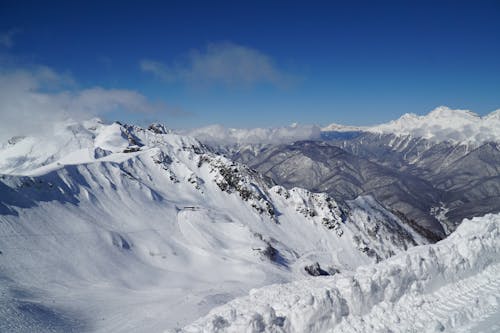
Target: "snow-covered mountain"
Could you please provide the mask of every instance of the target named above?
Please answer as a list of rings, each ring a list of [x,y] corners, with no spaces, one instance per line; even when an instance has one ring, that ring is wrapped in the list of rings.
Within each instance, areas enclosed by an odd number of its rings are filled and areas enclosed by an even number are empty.
[[[500,109],[482,117],[468,110],[454,110],[443,106],[435,109],[425,116],[418,116],[414,114],[406,114],[397,120],[384,124],[368,128],[368,131],[380,133],[388,133],[400,135],[409,135],[415,137],[420,137],[436,141],[446,141],[470,143],[477,145],[486,142],[496,142],[500,141]]]
[[[351,200],[360,195],[371,195],[387,208],[402,216],[425,236],[435,241],[450,233],[465,218],[500,212],[500,145],[490,142],[477,146],[442,142],[438,143],[419,138],[365,132],[351,138],[341,138],[318,141],[302,141],[289,144],[229,147],[222,151],[236,160],[244,163],[264,174],[285,187],[301,187],[314,191],[327,193],[338,201]]]
[[[467,144],[476,146],[488,142],[500,142],[500,109],[482,117],[470,110],[453,109],[441,105],[426,115],[421,116],[411,113],[406,113],[396,120],[373,126],[352,126],[333,123],[321,128],[314,125],[302,125],[294,124],[285,127],[267,128],[226,128],[220,125],[215,125],[189,130],[178,131],[179,133],[193,136],[205,143],[213,145],[283,144],[303,140],[335,139],[350,138],[362,132],[394,135],[404,137],[428,139],[433,142],[449,142]]]
[[[354,273],[340,274],[333,277],[318,278],[281,285],[275,285],[251,291],[249,296],[236,299],[221,307],[213,310],[209,315],[184,328],[183,332],[420,332],[498,332],[500,327],[500,215],[488,215],[483,217],[464,221],[452,235],[438,244],[416,247],[376,265],[361,267]]]
[[[30,332],[61,331],[155,331],[182,326],[205,314],[213,307],[245,294],[252,288],[306,278],[311,275],[326,275],[348,272],[359,266],[379,261],[425,241],[409,227],[369,197],[360,197],[340,205],[327,195],[298,188],[285,189],[249,168],[214,153],[194,138],[175,134],[158,124],[143,128],[115,123],[107,125],[96,119],[81,123],[70,121],[54,124],[54,131],[44,136],[12,138],[0,146],[0,331]]]
[[[500,121],[500,110],[483,117],[469,111],[439,107],[423,117],[408,113],[395,121],[371,127],[360,127],[332,124],[322,129],[320,137],[304,135],[298,136],[288,136],[288,140],[273,140],[271,135],[267,141],[221,140],[205,131],[204,136],[192,133],[215,150],[249,166],[270,177],[277,183],[288,188],[302,187],[312,191],[325,192],[338,201],[351,200],[360,195],[371,195],[384,206],[400,216],[430,240],[436,241],[453,231],[463,219],[500,211]],[[243,130],[232,129],[233,135],[261,133],[263,129]],[[225,133],[221,127],[219,133]]]
[[[427,115],[421,116],[411,113],[404,114],[398,119],[387,123],[374,126],[361,127],[345,126],[334,124],[322,128],[322,132],[354,132],[352,131],[391,134],[399,136],[410,136],[414,138],[422,138],[437,142],[449,141],[451,142],[478,145],[487,142],[500,142],[500,110],[494,111],[487,115],[482,117],[475,113],[468,110],[454,109],[444,106],[439,106]]]

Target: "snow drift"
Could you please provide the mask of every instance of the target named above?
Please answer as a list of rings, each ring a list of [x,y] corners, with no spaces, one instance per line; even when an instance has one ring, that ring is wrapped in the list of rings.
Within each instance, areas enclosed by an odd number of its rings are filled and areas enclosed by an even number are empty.
[[[249,296],[234,300],[223,306],[214,310],[207,316],[184,328],[183,332],[438,332],[442,331],[453,332],[498,332],[500,325],[500,215],[489,215],[464,221],[452,235],[437,244],[416,247],[376,265],[361,267],[354,273],[343,273],[330,278],[318,278],[281,285],[275,285],[251,291]]]

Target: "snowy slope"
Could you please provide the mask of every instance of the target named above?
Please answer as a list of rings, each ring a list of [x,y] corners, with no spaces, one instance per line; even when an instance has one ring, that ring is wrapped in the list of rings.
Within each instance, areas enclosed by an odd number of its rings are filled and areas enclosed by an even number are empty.
[[[343,208],[325,194],[315,194],[302,189],[286,190],[244,166],[212,153],[193,138],[174,134],[157,124],[146,129],[116,123],[109,125],[93,120],[83,123],[68,122],[56,124],[52,135],[12,139],[0,147],[0,298],[0,331],[32,332],[59,331],[97,331],[101,332],[136,331],[157,331],[184,325],[207,313],[213,307],[245,294],[252,288],[307,278],[306,266],[312,274],[344,272],[381,260],[423,241],[397,219],[370,198],[359,198]]]
[[[373,266],[360,267],[355,273],[339,274],[333,277],[311,279],[282,285],[275,285],[251,291],[249,296],[237,299],[213,311],[207,316],[184,328],[183,332],[443,332],[498,332],[500,328],[500,215],[488,215],[464,221],[452,235],[437,244],[418,247]]]

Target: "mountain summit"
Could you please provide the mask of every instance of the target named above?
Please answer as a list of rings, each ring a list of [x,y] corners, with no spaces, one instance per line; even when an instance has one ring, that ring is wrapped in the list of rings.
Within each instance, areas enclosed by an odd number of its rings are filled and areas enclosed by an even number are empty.
[[[490,141],[500,141],[500,109],[482,117],[468,110],[453,109],[443,106],[435,109],[425,116],[418,116],[414,114],[406,114],[398,119],[385,124],[369,127],[367,131],[379,133],[402,135],[409,135],[417,138],[419,137],[435,141],[445,141],[460,142],[474,144],[479,144]]]

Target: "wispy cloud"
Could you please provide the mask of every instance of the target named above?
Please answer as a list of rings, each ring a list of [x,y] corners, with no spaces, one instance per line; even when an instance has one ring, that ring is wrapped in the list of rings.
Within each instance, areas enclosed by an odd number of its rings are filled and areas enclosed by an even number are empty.
[[[3,140],[14,135],[24,135],[34,132],[38,132],[50,129],[53,123],[68,118],[80,120],[102,115],[114,111],[133,112],[148,115],[154,114],[158,111],[162,113],[176,115],[180,112],[178,108],[168,108],[163,104],[150,102],[147,97],[133,90],[115,89],[107,89],[100,87],[95,87],[88,89],[74,89],[74,85],[67,83],[72,81],[67,76],[56,72],[47,67],[40,66],[29,69],[0,69],[0,117],[1,121],[0,128],[0,139]]]
[[[19,29],[14,28],[2,33],[0,33],[0,46],[2,46],[6,48],[11,48],[13,45],[13,39],[15,35],[21,32],[21,30]]]
[[[210,43],[204,51],[197,50],[193,50],[179,61],[172,64],[166,64],[155,60],[145,59],[140,62],[140,67],[142,71],[151,73],[159,78],[168,82],[184,82],[192,84],[221,84],[229,86],[249,86],[261,83],[267,83],[280,87],[287,86],[295,80],[293,76],[284,72],[276,67],[271,57],[258,50],[248,47],[231,43],[225,42],[223,43]]]

